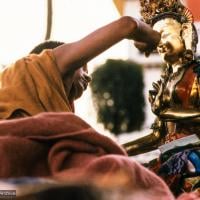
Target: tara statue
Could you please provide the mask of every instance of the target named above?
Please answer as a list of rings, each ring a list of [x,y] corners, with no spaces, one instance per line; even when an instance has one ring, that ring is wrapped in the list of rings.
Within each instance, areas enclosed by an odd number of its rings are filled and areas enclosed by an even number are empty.
[[[200,189],[200,100],[200,61],[195,55],[198,39],[196,30],[193,21],[192,13],[178,0],[140,0],[141,6],[141,14],[144,21],[150,25],[161,34],[161,40],[157,47],[157,51],[166,65],[159,81],[153,83],[153,89],[149,91],[149,101],[151,105],[152,111],[156,116],[156,119],[152,125],[152,133],[140,139],[126,143],[124,146],[129,155],[134,155],[147,152],[159,148],[161,152],[160,158],[151,162],[147,166],[163,178],[171,188],[174,193],[178,194],[184,191],[188,192]]]

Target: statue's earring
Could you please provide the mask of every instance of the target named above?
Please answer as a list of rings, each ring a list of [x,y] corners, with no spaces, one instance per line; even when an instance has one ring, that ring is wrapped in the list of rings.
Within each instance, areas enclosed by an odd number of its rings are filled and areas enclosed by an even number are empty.
[[[181,36],[184,42],[185,48],[186,49],[183,53],[183,63],[186,63],[194,59],[193,44],[193,30],[192,23],[183,23],[182,25],[182,29]]]
[[[182,60],[184,64],[186,64],[194,59],[194,55],[192,50],[190,49],[186,49],[183,53],[182,59],[184,60]]]

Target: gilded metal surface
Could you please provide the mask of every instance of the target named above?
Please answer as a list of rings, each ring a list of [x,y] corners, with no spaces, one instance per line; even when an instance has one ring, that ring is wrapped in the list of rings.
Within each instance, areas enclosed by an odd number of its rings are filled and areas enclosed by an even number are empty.
[[[160,115],[161,119],[167,121],[174,121],[187,120],[187,121],[189,120],[194,121],[194,119],[197,123],[197,121],[200,122],[200,110],[198,109],[185,109],[181,108],[183,109],[177,108],[178,109],[174,108],[170,108],[168,109],[167,109],[161,112]]]
[[[146,22],[152,25],[153,29],[161,33],[161,39],[159,44],[157,50],[166,65],[164,72],[159,81],[152,83],[153,89],[149,91],[149,100],[152,110],[157,116],[156,120],[152,126],[152,133],[137,140],[131,141],[123,145],[128,153],[130,155],[134,155],[147,152],[157,148],[161,144],[165,143],[165,139],[172,133],[179,134],[179,133],[188,135],[192,134],[196,134],[200,136],[200,88],[199,84],[200,70],[199,75],[195,74],[193,69],[194,53],[196,49],[196,45],[197,37],[194,43],[194,30],[192,14],[183,6],[179,0],[140,0],[142,9],[141,10],[141,14],[145,22]]]
[[[162,58],[164,62],[171,64],[178,63],[176,62],[181,62],[180,59],[180,54],[184,52],[185,49],[184,42],[181,36],[182,31],[182,27],[180,23],[174,19],[172,18],[166,18],[159,21],[154,24],[153,29],[161,33],[161,39],[159,44],[157,48],[158,52]]]
[[[178,0],[140,0],[141,8],[141,14],[145,22],[148,23],[152,24],[154,18],[158,17],[158,21],[159,20],[163,17],[163,13],[167,15],[171,13],[175,13],[174,16],[175,18],[177,15],[177,20],[178,18],[182,23],[188,22],[192,23],[193,21],[193,17],[190,11]],[[179,14],[180,17],[178,17]]]
[[[157,149],[158,145],[161,141],[160,141],[163,136],[160,135],[164,134],[163,125],[162,121],[160,121],[157,117],[155,121],[152,125],[152,129],[153,129],[152,133],[148,135],[138,139],[124,144],[123,146],[128,154],[129,155],[136,155],[142,153],[144,153]]]

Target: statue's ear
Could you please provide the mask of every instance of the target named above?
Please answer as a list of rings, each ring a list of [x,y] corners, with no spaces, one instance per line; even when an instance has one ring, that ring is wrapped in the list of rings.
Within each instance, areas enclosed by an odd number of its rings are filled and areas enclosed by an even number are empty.
[[[193,28],[192,23],[183,23],[182,25],[182,29],[181,36],[183,40],[185,45],[185,49],[187,50],[196,51],[196,47],[194,47],[193,42]]]

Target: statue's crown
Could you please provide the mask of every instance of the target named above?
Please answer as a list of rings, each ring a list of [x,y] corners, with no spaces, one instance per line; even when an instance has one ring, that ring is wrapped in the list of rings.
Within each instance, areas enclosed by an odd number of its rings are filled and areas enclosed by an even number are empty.
[[[180,22],[181,23],[193,23],[193,16],[191,12],[182,4],[180,0],[140,0],[141,8],[141,14],[145,22],[152,25],[153,24],[163,18],[170,17],[174,18]]]

